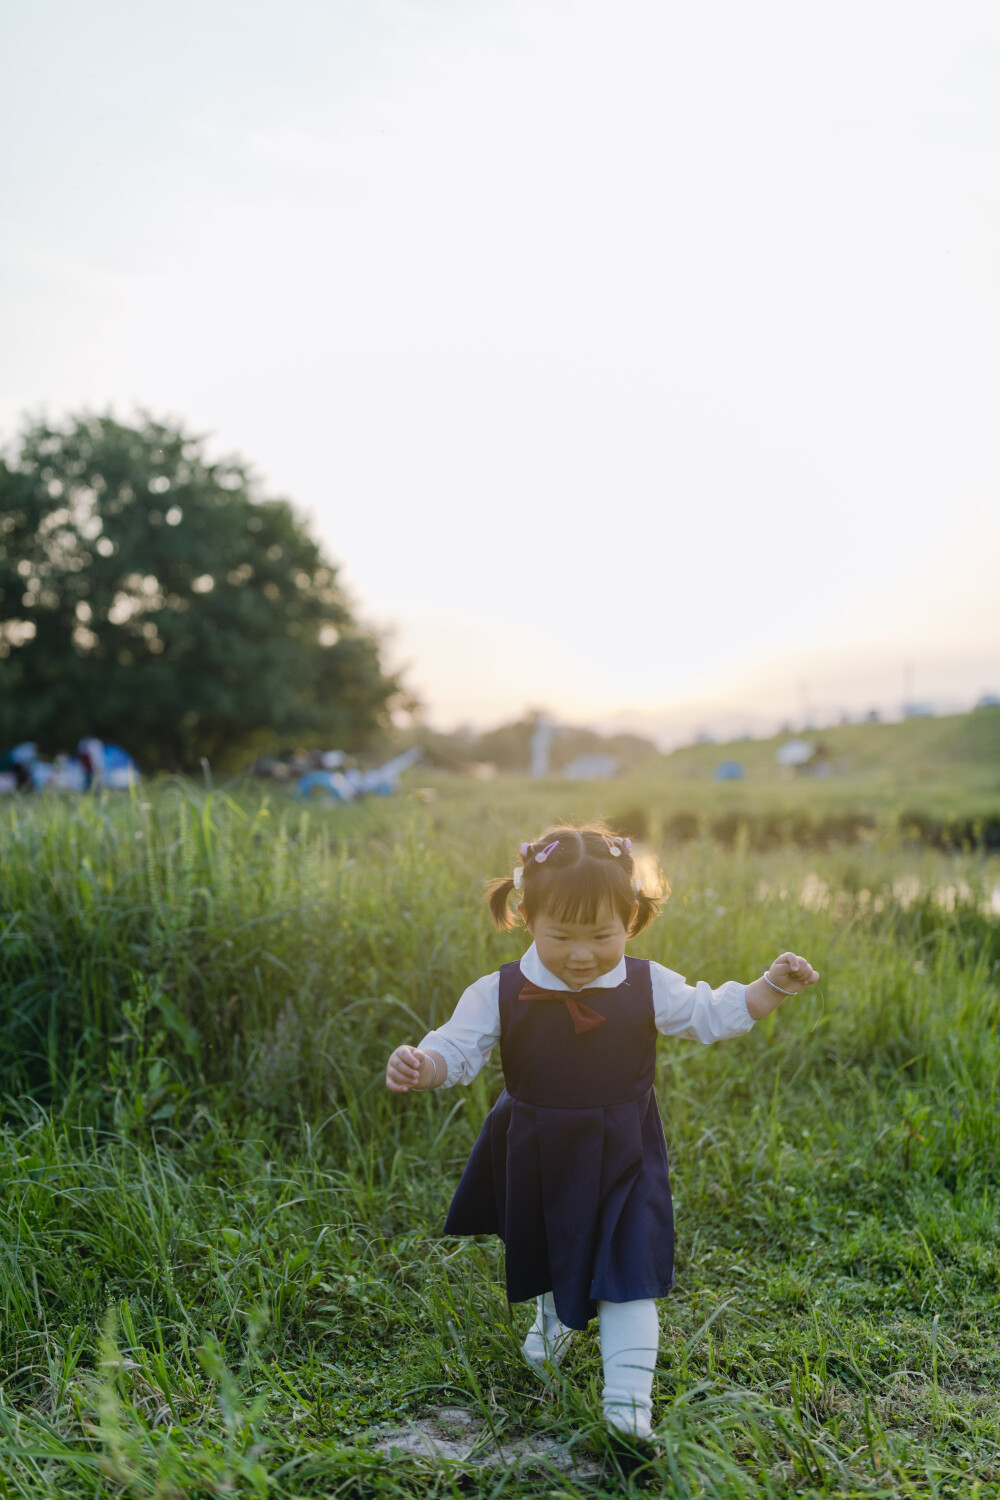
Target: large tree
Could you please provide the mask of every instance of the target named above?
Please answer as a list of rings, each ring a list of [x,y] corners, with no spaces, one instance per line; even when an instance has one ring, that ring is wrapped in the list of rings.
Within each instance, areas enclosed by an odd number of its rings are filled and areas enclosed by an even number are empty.
[[[239,460],[210,461],[203,440],[146,416],[127,426],[108,416],[82,416],[57,427],[38,422],[26,429],[15,453],[0,462],[0,743],[33,738],[49,750],[72,747],[84,733],[123,743],[148,768],[191,766],[202,755],[231,762],[244,746],[284,738],[361,749],[384,726],[401,684],[382,669],[378,639],[358,624],[330,563],[286,501],[261,498],[247,466]]]

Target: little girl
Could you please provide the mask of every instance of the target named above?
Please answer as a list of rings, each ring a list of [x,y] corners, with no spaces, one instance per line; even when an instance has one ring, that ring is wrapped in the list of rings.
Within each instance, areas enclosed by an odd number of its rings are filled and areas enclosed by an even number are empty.
[[[519,963],[508,963],[465,990],[450,1020],[414,1046],[397,1047],[387,1063],[386,1085],[395,1092],[471,1083],[499,1042],[505,1088],[487,1117],[456,1191],[444,1228],[450,1234],[498,1233],[505,1246],[508,1301],[537,1300],[537,1314],[522,1350],[534,1367],[560,1362],[572,1333],[598,1315],[604,1372],[603,1411],[612,1427],[643,1441],[651,1435],[651,1391],[660,1329],[655,1301],[673,1286],[673,1222],[666,1147],[653,1087],[656,1032],[708,1043],[740,1034],[819,976],[804,958],[785,952],[752,984],[694,985],[655,962],[625,956],[626,941],[652,921],[662,902],[641,889],[629,841],[596,826],[554,828],[524,845],[512,877],[491,880],[486,893],[496,927],[510,930],[518,922],[508,903],[512,891],[520,894],[519,913],[534,941]]]

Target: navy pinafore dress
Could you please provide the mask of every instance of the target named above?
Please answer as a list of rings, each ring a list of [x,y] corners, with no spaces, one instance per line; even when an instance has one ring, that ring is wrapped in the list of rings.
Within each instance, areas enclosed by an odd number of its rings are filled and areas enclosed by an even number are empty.
[[[501,1061],[506,1086],[485,1121],[450,1206],[444,1233],[462,1235],[497,1233],[505,1245],[508,1301],[525,1301],[552,1290],[559,1319],[570,1328],[584,1329],[600,1301],[623,1302],[664,1296],[673,1284],[673,1221],[666,1145],[653,1088],[656,1037],[649,962],[627,957],[625,981],[616,988],[577,991],[529,1001],[518,998],[525,981],[517,962],[501,966],[499,995]],[[565,998],[581,1001],[606,1018],[603,1023],[577,1035]]]

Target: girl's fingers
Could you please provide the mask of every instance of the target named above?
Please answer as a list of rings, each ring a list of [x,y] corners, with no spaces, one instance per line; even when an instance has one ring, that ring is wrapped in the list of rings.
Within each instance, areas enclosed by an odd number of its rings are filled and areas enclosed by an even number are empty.
[[[386,1070],[386,1085],[393,1092],[407,1092],[409,1088],[418,1084],[420,1073],[419,1063],[421,1055],[418,1050],[405,1045],[397,1049],[390,1058]]]
[[[792,952],[787,952],[780,955],[771,967],[780,974],[784,971],[786,979],[804,987],[817,982],[820,977],[818,973],[805,958]]]

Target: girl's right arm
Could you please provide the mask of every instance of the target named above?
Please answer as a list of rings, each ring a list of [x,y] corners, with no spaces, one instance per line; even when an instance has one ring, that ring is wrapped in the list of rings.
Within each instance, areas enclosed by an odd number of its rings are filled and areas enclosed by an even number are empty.
[[[393,1092],[452,1086],[459,1082],[469,1084],[482,1068],[499,1039],[499,974],[495,973],[478,980],[464,992],[451,1018],[440,1027],[428,1033],[416,1048],[406,1045],[397,1048],[390,1057],[386,1072],[386,1084]]]

